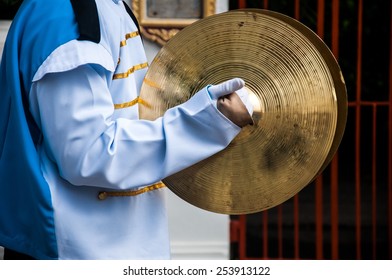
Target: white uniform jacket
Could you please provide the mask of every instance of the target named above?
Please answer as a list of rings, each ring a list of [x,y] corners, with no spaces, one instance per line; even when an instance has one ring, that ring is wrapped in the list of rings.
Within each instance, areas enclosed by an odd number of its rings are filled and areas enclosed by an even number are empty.
[[[43,142],[38,146],[42,172],[49,185],[52,196],[59,259],[170,259],[169,240],[164,196],[165,190],[159,182],[170,175],[224,149],[239,132],[240,128],[228,120],[216,109],[206,89],[200,91],[184,104],[168,110],[163,117],[153,121],[138,120],[138,106],[143,106],[138,96],[148,65],[140,35],[136,26],[127,13],[122,2],[114,0],[96,0],[101,27],[101,42],[97,44],[87,41],[73,40],[57,48],[45,61],[35,75],[29,98],[32,113],[43,134]],[[105,192],[134,192],[126,196],[110,196],[102,200],[98,199],[98,193]]]

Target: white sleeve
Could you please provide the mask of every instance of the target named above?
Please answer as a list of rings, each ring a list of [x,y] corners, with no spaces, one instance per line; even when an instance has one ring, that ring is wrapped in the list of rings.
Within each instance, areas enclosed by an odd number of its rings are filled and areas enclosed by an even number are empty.
[[[112,119],[114,108],[104,70],[98,66],[85,65],[66,72],[49,74],[33,84],[30,96],[30,104],[32,112],[43,133],[43,143],[49,157],[57,164],[60,175],[74,185],[83,185],[119,189],[128,189],[154,183],[218,152],[225,148],[240,131],[240,128],[223,116],[214,106],[205,88],[182,105],[169,109],[163,117],[153,121],[121,119]]]

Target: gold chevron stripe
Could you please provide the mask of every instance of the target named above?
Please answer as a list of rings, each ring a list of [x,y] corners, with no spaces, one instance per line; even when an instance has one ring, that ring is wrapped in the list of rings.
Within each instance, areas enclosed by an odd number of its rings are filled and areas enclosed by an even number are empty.
[[[120,109],[127,108],[133,106],[137,104],[141,104],[149,108],[151,108],[151,105],[147,102],[141,98],[139,97],[138,97],[133,100],[128,102],[127,102],[119,104],[114,104],[114,108],[116,109]]]
[[[129,33],[128,32],[125,36],[126,39],[120,42],[120,47],[122,47],[126,45],[127,45],[127,40],[135,37],[139,36],[139,32],[138,31],[134,31],[136,32]]]
[[[114,74],[113,76],[113,80],[117,79],[121,79],[129,77],[129,75],[130,75],[136,71],[143,69],[148,67],[148,62],[144,62],[146,63],[139,64],[134,66],[129,69],[128,70],[127,72],[123,73]]]

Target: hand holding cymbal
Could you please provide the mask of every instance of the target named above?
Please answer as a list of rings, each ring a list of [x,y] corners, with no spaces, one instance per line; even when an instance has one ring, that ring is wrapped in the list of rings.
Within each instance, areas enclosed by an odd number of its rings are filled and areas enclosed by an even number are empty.
[[[217,107],[219,111],[239,127],[243,127],[249,124],[253,124],[252,116],[253,110],[253,106],[249,99],[248,94],[244,88],[245,83],[242,79],[238,78],[232,79],[217,85],[211,86],[208,89],[212,99],[217,102]]]
[[[329,163],[337,150],[345,128],[347,113],[347,100],[345,84],[338,63],[329,49],[313,31],[294,19],[275,12],[257,9],[246,9],[217,14],[197,21],[176,34],[160,51],[151,63],[141,90],[140,97],[152,106],[139,108],[141,118],[154,119],[164,114],[166,110],[186,101],[201,89],[210,84],[220,85],[225,93],[236,92],[246,106],[250,100],[253,105],[246,110],[240,108],[241,112],[253,110],[254,126],[244,126],[238,135],[225,150],[163,180],[167,187],[184,200],[205,210],[226,214],[244,214],[258,212],[280,204],[292,197],[311,182]],[[226,95],[220,102],[219,108],[224,111],[227,102],[239,103]],[[222,84],[238,76],[245,82],[246,87],[237,80]],[[241,125],[248,121],[238,120]]]

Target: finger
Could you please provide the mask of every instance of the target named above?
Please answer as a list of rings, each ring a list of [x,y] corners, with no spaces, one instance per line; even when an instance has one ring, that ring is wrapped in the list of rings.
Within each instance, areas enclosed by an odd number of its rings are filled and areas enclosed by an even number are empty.
[[[249,97],[249,93],[246,88],[242,88],[238,90],[237,89],[236,93],[240,98],[242,102],[243,102],[247,109],[250,115],[252,116],[253,112],[253,105]]]
[[[217,102],[217,107],[219,111],[235,124],[240,127],[243,127],[249,124],[253,124],[252,118],[244,103],[241,100],[237,93],[233,93],[226,96],[219,98]]]
[[[217,99],[222,96],[232,93],[242,88],[245,84],[245,82],[240,78],[235,78],[224,82],[217,85],[210,86],[208,89],[212,99]]]

